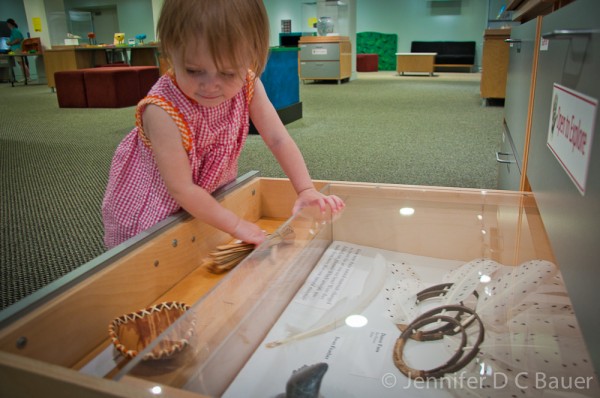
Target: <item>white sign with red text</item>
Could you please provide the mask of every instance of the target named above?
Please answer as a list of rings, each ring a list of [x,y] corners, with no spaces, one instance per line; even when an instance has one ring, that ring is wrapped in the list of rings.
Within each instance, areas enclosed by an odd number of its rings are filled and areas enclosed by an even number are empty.
[[[555,83],[553,87],[552,104],[548,132],[547,145],[574,183],[582,195],[584,195],[591,152],[597,106],[598,100],[585,95]]]

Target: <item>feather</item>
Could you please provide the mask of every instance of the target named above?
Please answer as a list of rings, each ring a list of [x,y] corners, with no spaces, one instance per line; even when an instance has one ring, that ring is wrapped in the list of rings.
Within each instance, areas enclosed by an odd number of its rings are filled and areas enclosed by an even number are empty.
[[[464,301],[473,293],[480,282],[483,275],[490,275],[500,267],[498,263],[488,259],[476,259],[465,264],[456,270],[449,273],[446,279],[454,284],[448,290],[444,297],[442,305],[458,304]]]
[[[524,263],[516,268],[501,274],[486,286],[484,293],[479,300],[477,311],[487,325],[504,325],[509,318],[511,310],[516,307],[530,294],[556,274],[557,270],[556,265],[544,260],[533,260]]]
[[[321,316],[318,321],[303,331],[298,330],[286,338],[270,342],[266,344],[266,348],[273,348],[291,342],[318,335],[335,329],[345,324],[345,319],[350,315],[362,313],[380,292],[388,275],[387,265],[384,259],[381,255],[377,254],[371,267],[370,275],[366,278],[361,293],[355,296],[345,297],[340,300]]]
[[[392,279],[396,281],[411,280],[420,281],[421,279],[415,271],[411,265],[403,261],[402,260],[399,264],[395,263],[389,263],[390,271],[392,275]]]
[[[384,297],[386,301],[386,312],[388,317],[396,324],[408,324],[418,315],[416,298],[416,294],[425,288],[419,276],[410,265],[402,261],[399,263],[389,263],[392,278],[387,281],[385,288]]]
[[[397,281],[394,285],[387,288],[386,289],[385,297],[387,306],[387,314],[394,324],[405,325],[409,323],[418,316],[416,294],[423,289],[423,284],[417,280],[406,279],[401,281]]]
[[[517,376],[543,372],[545,379],[585,377],[593,374],[592,364],[587,353],[576,318],[566,294],[566,290],[560,274],[551,263],[536,261],[524,264],[520,267],[507,267],[501,278],[505,279],[509,275],[517,280],[523,279],[521,294],[513,300],[512,284],[505,298],[495,298],[495,300],[511,301],[511,305],[505,309],[510,316],[503,328],[491,328],[486,325],[486,334],[484,343],[479,346],[480,351],[476,360],[463,369],[467,378],[502,374],[508,376],[502,390],[502,396],[516,396],[527,395],[523,391],[536,391],[535,379]],[[460,341],[458,335],[444,337],[444,341],[449,352],[453,352]],[[484,312],[493,311],[487,305],[498,309],[492,300],[483,308]],[[476,328],[468,328],[469,341],[472,341],[472,334],[477,332]],[[513,301],[518,302],[515,307]]]

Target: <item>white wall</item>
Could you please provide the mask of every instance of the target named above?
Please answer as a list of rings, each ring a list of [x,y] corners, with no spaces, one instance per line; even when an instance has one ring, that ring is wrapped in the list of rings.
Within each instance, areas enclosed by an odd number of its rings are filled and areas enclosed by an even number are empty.
[[[403,52],[409,51],[411,42],[417,40],[476,41],[477,45],[476,63],[480,64],[483,41],[483,34],[488,22],[488,0],[457,0],[445,2],[436,2],[429,0],[352,0],[356,10],[356,32],[371,31],[385,33],[394,33],[398,35],[398,51]],[[306,31],[302,10],[305,3],[316,3],[318,0],[263,0],[269,14],[271,31],[270,38],[271,45],[279,45],[280,19],[292,19],[292,31]]]
[[[357,32],[371,31],[385,33],[394,33],[398,35],[398,52],[410,52],[411,41],[476,41],[476,61],[479,66],[483,45],[483,33],[487,26],[488,11],[488,1],[482,0],[459,0],[447,2],[436,2],[424,0],[357,0]]]

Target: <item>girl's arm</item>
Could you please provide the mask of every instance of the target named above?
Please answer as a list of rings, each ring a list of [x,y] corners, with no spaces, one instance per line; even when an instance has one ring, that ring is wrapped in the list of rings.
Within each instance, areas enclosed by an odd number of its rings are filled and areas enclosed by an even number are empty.
[[[153,105],[148,105],[145,110],[143,116],[144,133],[151,142],[155,160],[162,178],[169,192],[179,205],[196,218],[241,240],[249,243],[260,244],[265,238],[264,232],[256,225],[240,218],[236,214],[220,205],[207,191],[193,182],[191,166],[186,152],[182,144],[180,132],[171,117],[160,107]]]
[[[334,195],[327,196],[320,193],[315,189],[303,157],[299,149],[285,128],[268,97],[261,81],[257,79],[255,83],[254,96],[250,104],[250,116],[257,130],[291,182],[298,195],[298,199],[293,208],[294,213],[304,206],[316,204],[323,212],[328,205],[334,213],[344,208],[344,202],[338,197]]]

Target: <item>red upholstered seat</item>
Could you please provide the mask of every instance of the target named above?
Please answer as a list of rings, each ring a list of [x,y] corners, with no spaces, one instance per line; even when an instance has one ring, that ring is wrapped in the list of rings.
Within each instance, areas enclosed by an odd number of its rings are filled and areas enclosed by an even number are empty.
[[[74,70],[72,71],[65,71],[55,72],[54,76],[55,82],[55,86],[59,107],[64,108],[84,108],[88,107],[84,80],[83,71],[79,70]]]
[[[374,72],[378,71],[378,54],[357,54],[357,72]]]
[[[60,107],[120,108],[136,105],[147,93],[159,78],[159,68],[155,66],[123,66],[119,67],[108,67],[83,69],[72,71],[63,71],[55,73],[56,88]]]
[[[141,98],[137,71],[129,67],[114,67],[112,68],[102,68],[84,69],[84,77],[88,107],[95,108],[116,108],[136,105]]]
[[[136,66],[131,68],[137,71],[138,75],[140,95],[140,99],[147,95],[148,92],[160,77],[159,68],[155,66]]]

